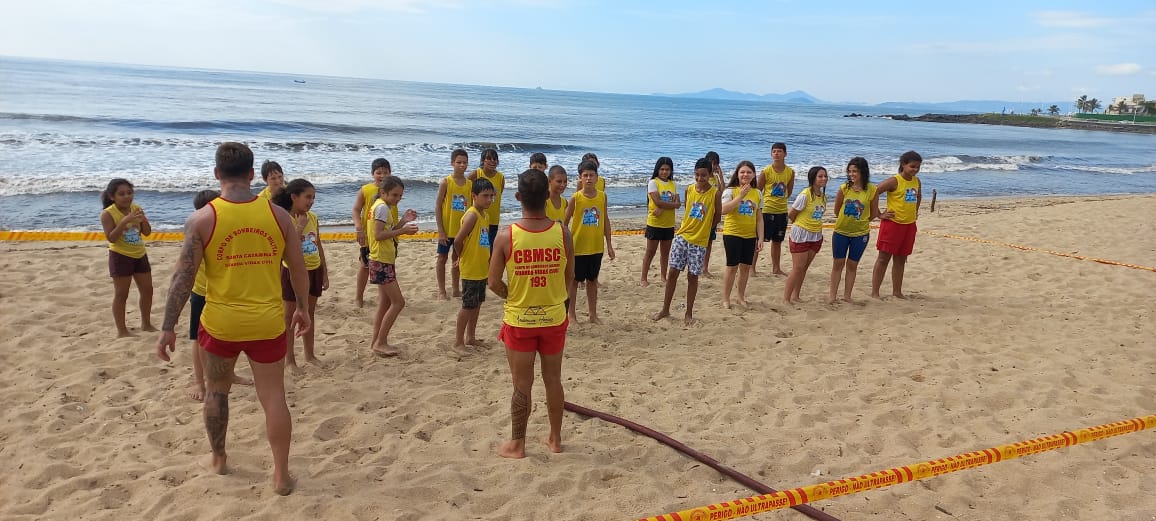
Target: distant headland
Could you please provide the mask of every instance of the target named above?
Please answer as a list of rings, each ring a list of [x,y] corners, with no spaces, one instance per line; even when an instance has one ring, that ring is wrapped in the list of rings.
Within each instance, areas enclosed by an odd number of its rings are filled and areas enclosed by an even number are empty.
[[[1151,134],[1156,134],[1156,123],[1146,122],[1134,122],[1123,119],[1108,120],[1065,117],[1022,115],[1011,115],[992,113],[984,114],[926,114],[919,116],[909,116],[905,114],[877,116],[899,121],[914,121],[944,123],[963,123],[1041,128],[1059,128]],[[872,117],[852,112],[844,117]]]

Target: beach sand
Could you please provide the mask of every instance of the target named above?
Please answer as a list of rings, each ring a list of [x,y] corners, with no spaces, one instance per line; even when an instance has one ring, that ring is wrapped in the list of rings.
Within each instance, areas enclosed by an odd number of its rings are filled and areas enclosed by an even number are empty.
[[[510,379],[503,349],[495,339],[502,303],[490,293],[482,311],[478,334],[491,341],[491,351],[458,359],[447,354],[459,303],[433,301],[433,241],[403,241],[397,271],[408,303],[390,338],[408,347],[397,360],[374,357],[369,346],[372,309],[353,306],[355,244],[327,243],[333,288],[322,297],[318,314],[318,352],[329,367],[286,378],[294,426],[291,468],[300,481],[293,496],[276,497],[269,486],[271,459],[253,387],[234,386],[228,444],[232,475],[208,475],[195,461],[209,451],[199,404],[188,399],[190,341],[182,340],[172,365],[155,359],[156,333],[116,340],[108,309],[112,291],[102,243],[2,243],[0,390],[0,519],[355,519],[360,520],[525,519],[625,520],[749,496],[755,493],[663,445],[609,423],[565,413],[563,454],[550,454],[540,441],[547,433],[543,386],[535,383],[526,460],[496,458],[493,447],[509,435]],[[570,329],[563,374],[567,400],[653,427],[776,489],[792,488],[1156,413],[1153,299],[1156,273],[921,233],[906,272],[907,301],[868,299],[874,245],[859,270],[855,305],[825,303],[831,263],[829,239],[806,279],[803,305],[782,305],[783,278],[763,275],[750,281],[750,310],[721,310],[721,277],[703,281],[695,309],[700,324],[687,330],[676,320],[652,322],[664,288],[636,286],[644,240],[638,235],[615,237],[618,259],[603,265],[602,327],[579,323]],[[1156,433],[1144,431],[916,482],[818,502],[815,506],[840,519],[877,520],[1156,519]],[[1149,266],[1156,265],[1155,196],[941,201],[935,213],[923,212],[919,228]],[[153,319],[159,326],[178,244],[150,244],[156,291]],[[780,511],[752,519],[804,519],[798,512]],[[140,326],[132,291],[127,323]],[[713,256],[716,275],[725,265],[720,246]],[[187,306],[177,334],[187,331]],[[686,293],[684,275],[675,302]]]

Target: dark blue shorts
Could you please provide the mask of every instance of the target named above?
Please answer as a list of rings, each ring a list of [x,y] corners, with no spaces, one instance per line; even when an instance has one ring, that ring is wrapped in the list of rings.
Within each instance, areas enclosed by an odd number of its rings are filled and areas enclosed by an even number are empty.
[[[456,238],[449,237],[446,244],[444,245],[439,242],[437,246],[437,255],[449,255],[453,250],[453,245]]]
[[[858,263],[867,247],[869,242],[869,234],[856,237],[848,237],[837,232],[833,233],[832,244],[833,255],[835,259],[845,259],[849,258],[852,262]]]

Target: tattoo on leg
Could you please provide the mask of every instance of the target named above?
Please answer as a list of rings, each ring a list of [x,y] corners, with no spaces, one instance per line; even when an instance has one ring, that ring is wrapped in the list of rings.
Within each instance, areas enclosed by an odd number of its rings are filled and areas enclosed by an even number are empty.
[[[529,415],[530,415],[530,403],[529,396],[519,389],[515,388],[511,402],[511,423],[512,431],[511,438],[515,440],[525,438]]]
[[[205,404],[205,426],[213,453],[220,454],[224,452],[229,416],[228,394],[216,391],[212,391],[206,395]]]
[[[221,357],[211,353],[206,353],[205,368],[205,379],[210,382],[215,381],[224,382],[231,381],[234,367],[236,359],[230,359]]]

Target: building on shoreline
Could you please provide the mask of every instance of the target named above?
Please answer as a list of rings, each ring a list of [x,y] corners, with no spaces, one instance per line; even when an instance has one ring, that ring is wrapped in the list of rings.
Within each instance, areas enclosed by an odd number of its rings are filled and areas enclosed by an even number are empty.
[[[1106,114],[1128,115],[1139,114],[1156,114],[1156,107],[1153,106],[1155,102],[1147,101],[1144,94],[1133,94],[1129,96],[1114,97],[1112,102],[1105,110]]]

